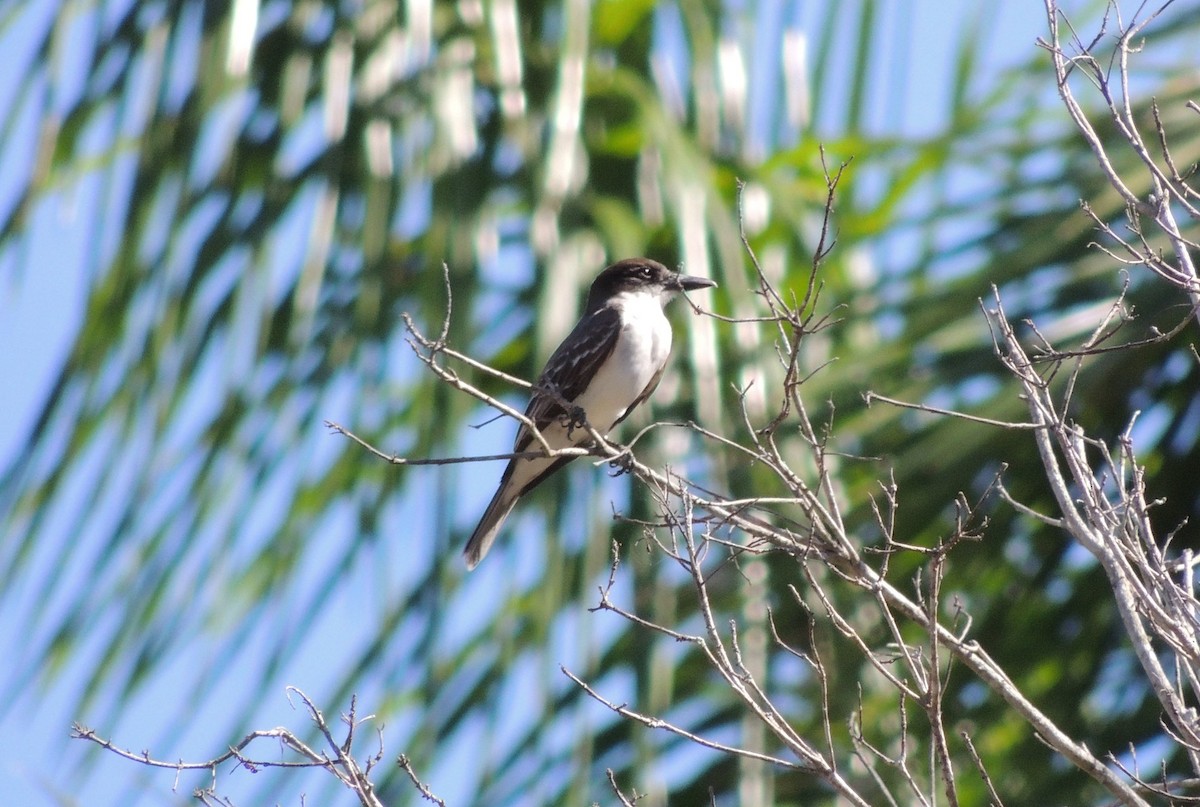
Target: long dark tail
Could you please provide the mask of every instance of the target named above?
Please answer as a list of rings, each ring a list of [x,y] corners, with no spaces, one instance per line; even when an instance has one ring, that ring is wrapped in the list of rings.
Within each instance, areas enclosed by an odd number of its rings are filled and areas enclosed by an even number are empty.
[[[519,497],[506,490],[508,486],[503,483],[497,491],[480,521],[463,550],[468,570],[474,569],[486,554],[495,540],[505,520],[513,509]]]

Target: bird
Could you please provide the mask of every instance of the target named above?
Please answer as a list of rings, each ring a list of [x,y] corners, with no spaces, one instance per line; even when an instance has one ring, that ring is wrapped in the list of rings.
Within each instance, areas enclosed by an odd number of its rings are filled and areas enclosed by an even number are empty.
[[[605,435],[652,394],[662,378],[672,345],[672,330],[663,310],[666,304],[679,293],[717,286],[711,279],[680,274],[653,260],[644,257],[623,259],[602,270],[591,285],[581,319],[549,358],[535,385],[524,416],[535,425],[552,449],[586,445],[591,440],[579,421],[580,413],[599,435]],[[573,457],[512,457],[508,463],[494,495],[466,545],[463,553],[468,570],[474,569],[492,546],[503,524],[520,499],[569,462]],[[513,454],[540,450],[529,427],[521,424],[514,443]]]

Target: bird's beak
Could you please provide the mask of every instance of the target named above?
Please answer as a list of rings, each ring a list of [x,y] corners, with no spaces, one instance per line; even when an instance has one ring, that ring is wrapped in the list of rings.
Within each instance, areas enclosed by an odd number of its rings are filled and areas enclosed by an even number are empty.
[[[689,291],[717,286],[716,282],[710,279],[701,277],[678,274],[676,280],[682,290]]]

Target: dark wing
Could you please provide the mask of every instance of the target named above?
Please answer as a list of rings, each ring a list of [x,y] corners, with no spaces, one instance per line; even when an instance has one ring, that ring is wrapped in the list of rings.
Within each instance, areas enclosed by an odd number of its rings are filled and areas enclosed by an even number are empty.
[[[611,355],[617,343],[621,327],[620,315],[617,310],[605,307],[585,316],[552,354],[537,382],[537,387],[555,390],[562,399],[572,402],[583,393],[600,367]],[[535,392],[525,412],[526,416],[542,430],[566,411],[552,395]],[[522,426],[515,441],[515,452],[525,451],[534,437],[526,427]]]

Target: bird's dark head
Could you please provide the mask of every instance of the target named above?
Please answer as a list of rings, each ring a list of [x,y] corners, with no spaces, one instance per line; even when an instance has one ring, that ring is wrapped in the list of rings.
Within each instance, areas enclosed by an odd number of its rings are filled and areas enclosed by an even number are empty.
[[[678,273],[653,260],[646,258],[633,258],[621,260],[604,269],[593,282],[588,296],[586,311],[591,312],[603,307],[612,298],[622,293],[646,292],[658,296],[663,303],[679,292],[717,286],[715,282],[706,278],[690,276]]]

